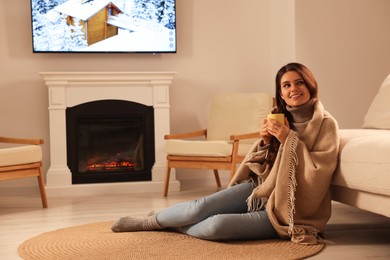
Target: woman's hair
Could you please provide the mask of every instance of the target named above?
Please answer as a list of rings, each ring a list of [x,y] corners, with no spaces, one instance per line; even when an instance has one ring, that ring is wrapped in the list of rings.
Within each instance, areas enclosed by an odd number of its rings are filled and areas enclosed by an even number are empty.
[[[286,117],[289,123],[291,129],[295,129],[293,122],[291,113],[286,109],[286,105],[285,101],[281,98],[281,78],[286,72],[293,71],[297,72],[302,78],[310,94],[311,99],[318,98],[318,88],[317,83],[311,71],[304,65],[299,63],[293,62],[286,65],[279,69],[276,76],[275,82],[276,90],[275,88],[276,110],[274,113],[283,113]],[[269,148],[267,161],[272,165],[276,157],[280,144],[280,142],[273,136],[270,143],[270,148]]]

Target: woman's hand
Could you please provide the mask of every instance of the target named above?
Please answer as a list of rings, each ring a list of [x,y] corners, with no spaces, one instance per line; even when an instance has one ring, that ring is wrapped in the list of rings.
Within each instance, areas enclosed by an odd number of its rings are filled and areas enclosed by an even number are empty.
[[[260,130],[260,136],[263,140],[264,145],[268,145],[271,142],[272,136],[268,131],[268,120],[266,119],[265,118],[262,126]]]
[[[277,121],[273,119],[267,120],[266,118],[261,129],[260,130],[260,135],[262,138],[264,142],[264,144],[269,144],[271,140],[272,136],[274,136],[278,139],[280,143],[284,143],[287,137],[290,130],[290,127],[287,118],[285,118],[285,124],[282,124]]]

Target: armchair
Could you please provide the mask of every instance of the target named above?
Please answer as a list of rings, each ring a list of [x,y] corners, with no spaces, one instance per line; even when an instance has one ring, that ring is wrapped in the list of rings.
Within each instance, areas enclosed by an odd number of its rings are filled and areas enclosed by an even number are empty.
[[[243,160],[253,143],[259,136],[259,130],[263,122],[273,105],[273,97],[265,93],[232,93],[230,94],[221,94],[214,97],[211,102],[209,113],[209,121],[206,129],[180,134],[170,134],[165,136],[166,142],[167,164],[164,188],[164,196],[166,197],[168,192],[171,168],[213,169],[214,174],[217,186],[221,188],[221,184],[218,170],[229,170],[231,179],[236,171],[237,164]]]
[[[0,137],[0,143],[5,143],[10,145],[12,147],[2,148],[0,150],[0,181],[14,179],[32,177],[37,177],[41,195],[42,204],[44,208],[48,207],[45,188],[41,172],[42,158],[42,151],[39,145],[43,144],[43,139],[27,139],[4,137]]]

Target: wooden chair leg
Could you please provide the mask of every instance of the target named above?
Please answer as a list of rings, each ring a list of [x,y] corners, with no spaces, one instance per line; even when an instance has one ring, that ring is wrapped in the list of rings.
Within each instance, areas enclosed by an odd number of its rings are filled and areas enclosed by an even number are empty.
[[[46,193],[44,184],[40,169],[38,169],[39,173],[38,177],[37,175],[40,191],[42,204],[43,206],[43,208],[48,208],[48,205]]]
[[[214,169],[213,170],[217,186],[219,189],[221,186],[221,184],[219,175],[218,170]]]
[[[167,164],[166,173],[165,180],[164,191],[163,196],[166,197],[167,197],[169,185],[170,175],[171,167],[169,167],[169,163]]]

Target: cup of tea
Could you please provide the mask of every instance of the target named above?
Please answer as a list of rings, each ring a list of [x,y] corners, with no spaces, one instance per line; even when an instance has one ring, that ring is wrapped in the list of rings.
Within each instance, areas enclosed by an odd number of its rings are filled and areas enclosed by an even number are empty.
[[[277,113],[273,114],[268,114],[267,116],[267,120],[273,119],[277,121],[283,125],[285,124],[284,115],[283,113]]]

